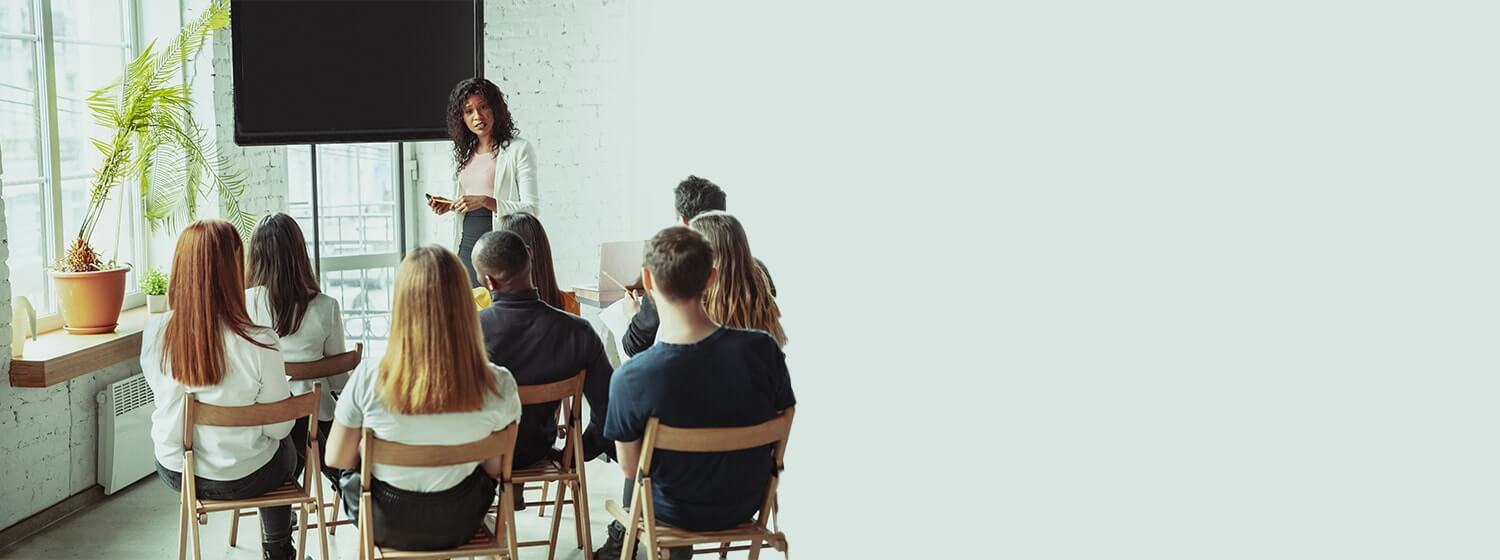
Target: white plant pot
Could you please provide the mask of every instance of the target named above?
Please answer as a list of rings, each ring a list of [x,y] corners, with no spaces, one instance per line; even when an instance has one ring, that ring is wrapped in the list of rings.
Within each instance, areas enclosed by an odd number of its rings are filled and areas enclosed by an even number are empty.
[[[162,295],[146,295],[148,310],[151,313],[162,313],[168,311],[168,296],[164,294]]]

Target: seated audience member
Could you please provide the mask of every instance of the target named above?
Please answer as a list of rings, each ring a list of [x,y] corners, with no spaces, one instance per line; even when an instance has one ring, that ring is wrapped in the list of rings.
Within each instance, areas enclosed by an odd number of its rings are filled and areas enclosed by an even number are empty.
[[[563,380],[586,370],[584,391],[591,410],[588,426],[583,435],[585,460],[606,452],[613,454],[612,443],[602,436],[608,403],[609,381],[613,371],[599,337],[587,321],[542,302],[532,282],[531,263],[532,253],[519,235],[503,230],[484,234],[475,246],[473,262],[482,284],[492,290],[492,305],[478,313],[485,346],[490,362],[510,370],[518,385],[539,385]],[[514,465],[519,468],[531,465],[551,455],[556,437],[556,403],[524,406],[519,428]]]
[[[701,213],[714,210],[725,211],[727,204],[727,195],[720,187],[706,179],[695,176],[690,176],[678,184],[674,192],[676,213],[681,225],[686,225]],[[648,294],[638,300],[633,299],[631,303],[638,306],[638,310],[628,310],[633,316],[627,331],[621,338],[622,347],[628,356],[634,356],[649,347],[654,341],[658,322],[655,303]],[[763,262],[758,259],[753,260],[765,275],[772,296],[776,296],[776,288]]]
[[[360,486],[358,471],[361,428],[371,428],[380,439],[411,445],[458,445],[478,441],[516,421],[521,414],[515,381],[507,370],[486,362],[475,307],[469,296],[468,273],[457,256],[442,247],[426,246],[409,253],[398,269],[388,347],[378,367],[360,369],[352,377],[338,403],[329,440],[328,465],[350,470],[341,482],[344,503],[351,519],[358,519]],[[433,467],[373,466],[374,532],[376,544],[410,550],[448,549],[467,541],[478,529],[496,495],[496,478],[502,471],[501,455],[478,463]]]
[[[170,311],[149,316],[144,329],[140,362],[155,401],[151,431],[158,475],[169,487],[181,491],[184,453],[184,407],[187,393],[192,393],[200,403],[232,407],[283,401],[291,396],[275,331],[254,325],[246,310],[241,263],[243,253],[239,235],[231,224],[215,219],[194,222],[181,233],[175,249],[169,293]],[[194,443],[198,497],[210,499],[243,499],[261,496],[300,476],[301,466],[292,438],[293,421],[263,426],[237,427],[195,426]],[[259,508],[264,557],[268,559],[293,559],[291,506]]]
[[[539,219],[530,213],[516,212],[502,217],[499,230],[515,232],[532,251],[532,281],[538,293],[540,300],[554,307],[575,315],[579,315],[579,305],[573,291],[561,291],[554,271],[553,260],[548,237]]]
[[[704,301],[710,320],[726,326],[765,331],[773,337],[779,345],[785,346],[787,338],[779,322],[781,315],[777,302],[770,289],[768,277],[752,257],[749,243],[744,230],[737,218],[723,211],[710,211],[699,215],[690,222],[689,227],[702,234],[708,240],[714,256],[715,279],[707,288]]]
[[[347,351],[339,303],[321,291],[308,256],[303,235],[295,219],[282,212],[264,218],[250,240],[248,264],[248,288],[245,294],[250,318],[258,325],[271,327],[278,335],[283,359],[290,363],[311,362]],[[332,483],[338,480],[341,472],[325,465],[327,435],[331,428],[337,396],[343,389],[349,377],[348,372],[315,381],[294,381],[290,383],[293,394],[306,394],[320,382],[324,388],[320,399],[318,433],[320,449],[324,456],[318,458],[324,474]],[[302,418],[293,429],[292,436],[299,450],[306,449],[307,421]]]
[[[716,325],[702,304],[703,295],[714,276],[712,248],[702,234],[678,225],[662,231],[649,240],[645,249],[643,282],[659,306],[660,325],[655,345],[623,364],[612,378],[605,436],[616,441],[618,458],[628,479],[636,474],[644,431],[649,419],[656,416],[665,425],[688,428],[749,426],[768,421],[796,404],[784,356],[776,341],[764,332]],[[656,518],[662,523],[694,531],[723,530],[750,520],[760,505],[774,461],[768,448],[722,453],[685,453],[658,450],[651,468]],[[602,559],[618,558],[623,543],[624,527],[612,522],[608,541],[595,556]],[[691,557],[690,549],[672,550],[672,559]],[[634,481],[627,480],[626,501]]]

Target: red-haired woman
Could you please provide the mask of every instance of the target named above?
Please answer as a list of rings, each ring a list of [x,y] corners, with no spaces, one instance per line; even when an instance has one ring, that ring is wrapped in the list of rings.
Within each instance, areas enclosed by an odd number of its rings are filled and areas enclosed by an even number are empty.
[[[177,242],[168,297],[171,311],[149,317],[143,335],[140,363],[155,400],[152,433],[158,473],[167,486],[180,490],[183,467],[183,409],[186,393],[191,393],[201,402],[221,406],[238,406],[281,401],[291,396],[276,332],[253,324],[246,311],[242,273],[243,251],[240,237],[232,225],[220,220],[201,220],[188,225]],[[292,421],[272,425],[248,427],[199,426],[193,434],[199,498],[244,499],[262,495],[299,476],[301,464],[291,439]],[[294,555],[290,506],[260,508],[264,557],[268,559],[291,559]]]

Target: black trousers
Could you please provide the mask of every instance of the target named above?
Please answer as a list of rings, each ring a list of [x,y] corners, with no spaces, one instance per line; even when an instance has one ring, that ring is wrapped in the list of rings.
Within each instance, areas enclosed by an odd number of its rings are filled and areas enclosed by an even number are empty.
[[[462,219],[462,233],[458,250],[458,254],[469,274],[471,282],[471,288],[481,286],[472,262],[472,253],[477,240],[486,233],[491,232],[493,221],[493,212],[484,208],[466,212]]]
[[[374,535],[376,544],[404,550],[438,550],[456,547],[468,541],[480,527],[490,506],[496,498],[497,482],[479,466],[469,476],[453,488],[431,493],[409,491],[393,487],[377,479],[372,481]],[[350,519],[359,520],[360,475],[358,470],[345,471],[341,484],[343,502]]]
[[[219,481],[197,477],[195,482],[199,498],[227,500],[253,498],[263,495],[300,476],[302,463],[299,459],[291,437],[283,438],[271,461],[246,477],[231,481]],[[291,506],[259,507],[263,542],[271,543],[291,540]],[[181,474],[156,463],[157,472],[162,481],[174,490],[181,490]]]

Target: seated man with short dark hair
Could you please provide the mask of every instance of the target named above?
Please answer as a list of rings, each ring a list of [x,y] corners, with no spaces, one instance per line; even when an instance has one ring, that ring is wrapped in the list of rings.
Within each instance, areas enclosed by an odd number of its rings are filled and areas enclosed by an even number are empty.
[[[681,224],[686,225],[699,214],[715,210],[727,211],[727,195],[719,186],[705,178],[691,175],[678,184],[674,191],[676,213]],[[621,335],[621,344],[627,356],[633,356],[643,351],[654,343],[659,320],[654,299],[648,295],[639,300],[626,333]],[[766,266],[758,257],[754,261],[766,275],[772,296],[776,297],[776,287]]]
[[[510,370],[519,386],[544,384],[564,380],[586,369],[584,393],[591,410],[588,425],[583,435],[584,458],[588,460],[614,450],[602,434],[608,403],[608,393],[612,370],[600,338],[586,320],[553,307],[541,301],[531,279],[531,252],[518,235],[507,230],[484,233],[473,249],[473,263],[482,284],[491,291],[492,304],[478,313],[489,361]],[[515,447],[514,466],[520,468],[530,466],[554,453],[557,406],[556,402],[523,407]]]
[[[629,503],[647,421],[654,416],[668,426],[691,428],[752,426],[770,420],[796,404],[784,356],[776,341],[764,331],[729,328],[712,322],[702,302],[702,294],[716,274],[711,247],[701,233],[676,225],[660,232],[645,244],[643,283],[658,304],[660,323],[655,344],[621,366],[612,379],[605,437],[615,441],[620,462],[627,476],[625,502]],[[769,447],[722,453],[686,453],[658,450],[650,467],[655,514],[659,523],[697,531],[725,530],[750,520],[761,504],[774,461]],[[601,559],[618,558],[625,528],[616,522],[610,525],[608,542],[595,554]],[[672,551],[672,559],[691,557],[690,549]]]

